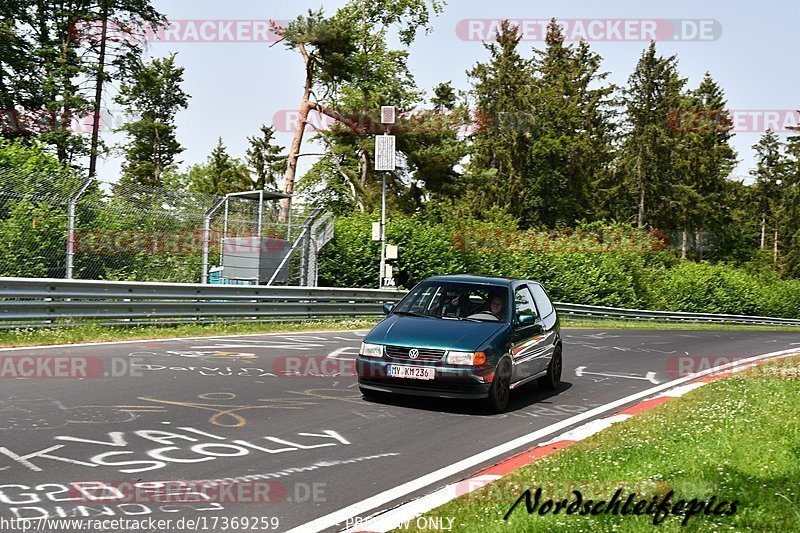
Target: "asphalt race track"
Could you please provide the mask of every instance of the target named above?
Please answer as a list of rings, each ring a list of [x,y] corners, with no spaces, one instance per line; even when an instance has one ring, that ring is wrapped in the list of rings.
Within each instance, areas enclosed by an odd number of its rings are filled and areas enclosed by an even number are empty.
[[[0,351],[2,375],[0,401],[0,516],[7,519],[44,517],[204,519],[205,530],[223,530],[223,518],[231,530],[339,530],[353,524],[328,515],[521,436],[688,373],[740,357],[800,347],[798,334],[773,332],[644,331],[564,329],[564,371],[561,389],[546,395],[534,383],[513,392],[508,414],[491,415],[475,402],[414,398],[384,402],[362,400],[355,381],[353,360],[364,332],[327,332],[155,341]],[[504,457],[500,456],[412,492],[390,492],[394,500],[357,514],[363,518],[465,477]],[[37,378],[15,378],[13,372],[30,371],[35,362]],[[214,480],[248,477],[233,484]]]

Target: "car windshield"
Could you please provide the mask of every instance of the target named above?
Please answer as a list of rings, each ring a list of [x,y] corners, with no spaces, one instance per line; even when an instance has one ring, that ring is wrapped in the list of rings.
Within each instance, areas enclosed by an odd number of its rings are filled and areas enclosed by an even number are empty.
[[[429,281],[421,284],[414,288],[394,309],[394,313],[447,319],[499,322],[506,322],[508,301],[506,288],[475,284],[438,281]]]

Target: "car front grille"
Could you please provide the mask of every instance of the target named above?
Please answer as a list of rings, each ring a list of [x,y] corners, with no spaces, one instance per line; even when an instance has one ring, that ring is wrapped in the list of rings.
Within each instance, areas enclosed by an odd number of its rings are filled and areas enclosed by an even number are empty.
[[[415,348],[411,347],[405,347],[386,345],[386,352],[387,356],[393,359],[397,359],[407,361],[440,361],[445,354],[445,350],[421,348],[416,348],[419,352],[419,356],[413,359],[409,356],[409,352]]]

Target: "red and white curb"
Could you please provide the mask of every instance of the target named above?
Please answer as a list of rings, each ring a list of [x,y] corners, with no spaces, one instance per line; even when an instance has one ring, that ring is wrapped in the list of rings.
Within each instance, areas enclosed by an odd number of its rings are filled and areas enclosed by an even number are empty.
[[[596,419],[569,430],[549,440],[491,466],[460,482],[449,484],[433,492],[370,518],[347,530],[347,533],[373,533],[389,531],[407,524],[414,525],[417,517],[456,498],[477,490],[524,466],[528,465],[543,457],[593,435],[617,423],[649,410],[674,398],[679,397],[710,382],[764,363],[768,361],[799,355],[797,348],[751,357],[692,374],[649,390],[663,389],[659,394],[630,406],[612,415]],[[663,390],[671,382],[676,385]]]

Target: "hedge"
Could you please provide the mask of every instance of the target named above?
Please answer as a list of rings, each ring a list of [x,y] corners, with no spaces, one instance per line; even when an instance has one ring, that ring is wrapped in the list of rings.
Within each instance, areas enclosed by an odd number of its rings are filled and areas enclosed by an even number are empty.
[[[534,279],[542,282],[555,300],[582,304],[678,311],[740,314],[800,318],[800,280],[780,280],[774,275],[721,264],[680,261],[667,251],[548,251],[520,249],[503,241],[498,246],[480,247],[476,251],[464,246],[465,231],[509,231],[498,224],[464,220],[432,223],[419,216],[393,218],[387,226],[387,241],[400,247],[399,259],[395,263],[395,278],[399,287],[407,289],[431,275],[467,273]],[[346,287],[377,287],[380,246],[371,240],[371,224],[379,218],[374,214],[359,214],[335,220],[335,238],[321,252],[319,280],[321,286]]]

